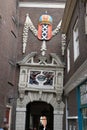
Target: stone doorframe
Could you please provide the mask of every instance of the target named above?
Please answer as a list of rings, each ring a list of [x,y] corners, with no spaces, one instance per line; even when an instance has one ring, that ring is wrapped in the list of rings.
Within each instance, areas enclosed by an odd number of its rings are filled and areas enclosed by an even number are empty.
[[[53,114],[54,121],[53,119],[54,123],[53,121],[54,126],[53,127],[54,130],[59,130],[57,129],[62,130],[63,122],[62,124],[63,120],[63,116],[64,108],[64,104],[61,100],[61,103],[58,104],[55,99],[54,97],[53,99],[53,94],[49,94],[51,95],[47,94],[45,94],[45,95],[44,99],[46,100],[40,100],[42,101],[46,101],[44,102],[48,103],[48,98],[47,98],[46,99],[47,95],[50,95],[48,97],[50,97],[50,102],[52,106],[54,111],[53,112],[54,116]],[[30,102],[32,102],[30,101],[29,100],[29,96],[25,96],[23,101],[22,102],[18,99],[17,103],[16,114],[16,130],[25,130],[25,125],[26,111],[26,105]],[[35,98],[35,100],[32,100],[33,101],[37,101],[36,100],[38,98],[38,94],[37,94],[37,98]]]
[[[26,105],[31,102],[36,101],[41,101],[45,102],[53,107],[54,111],[54,130],[62,130],[62,121],[64,105],[62,101],[63,85],[63,75],[64,65],[61,61],[59,57],[55,53],[51,53],[50,55],[51,59],[50,63],[47,63],[47,57],[43,56],[40,56],[38,57],[39,61],[37,64],[35,61],[35,57],[37,54],[36,52],[32,52],[32,53],[27,55],[25,58],[18,62],[18,64],[20,67],[19,81],[18,85],[19,97],[17,100],[16,117],[16,130],[25,130],[25,123],[26,109]],[[53,76],[53,83],[51,85],[47,84],[47,86],[39,82],[41,84],[35,85],[37,84],[30,84],[29,79],[30,73],[35,71],[36,70],[41,71],[40,76],[43,72],[43,76],[44,75],[43,71],[48,73],[52,72]]]

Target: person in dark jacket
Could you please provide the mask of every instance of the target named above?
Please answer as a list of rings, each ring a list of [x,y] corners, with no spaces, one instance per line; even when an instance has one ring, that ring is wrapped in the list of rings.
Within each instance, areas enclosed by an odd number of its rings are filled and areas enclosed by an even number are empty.
[[[41,116],[40,119],[40,125],[39,130],[47,130],[47,117],[45,116]]]

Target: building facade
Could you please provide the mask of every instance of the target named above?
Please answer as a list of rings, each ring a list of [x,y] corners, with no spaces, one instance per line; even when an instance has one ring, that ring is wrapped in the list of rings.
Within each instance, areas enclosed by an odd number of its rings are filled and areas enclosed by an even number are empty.
[[[63,33],[66,34],[66,40],[65,59],[66,66],[64,74],[64,97],[66,97],[65,100],[65,118],[66,130],[78,130],[76,129],[82,130],[86,130],[87,128],[87,50],[86,52],[87,48],[87,1],[85,0],[67,0],[65,9],[63,17],[62,27],[61,28]]]
[[[63,120],[64,104],[62,100],[63,86],[64,67],[65,67],[63,62],[64,50],[64,39],[62,43],[61,41],[62,37],[60,29],[61,21],[62,18],[65,5],[65,1],[50,1],[46,2],[42,1],[27,1],[20,0],[19,3],[19,26],[18,45],[17,62],[19,73],[18,90],[19,96],[17,100],[16,115],[16,130],[22,130],[26,129],[27,130],[38,129],[40,124],[40,116],[44,114],[45,115],[47,116],[49,130],[56,130],[58,129],[62,130]]]
[[[18,32],[18,23],[17,19],[18,15],[18,2],[16,1],[8,1],[10,0],[4,1],[0,1],[0,129],[4,123],[7,123],[8,127],[9,125],[9,130],[15,128],[14,118],[13,117],[15,116],[16,100],[17,89],[16,72],[16,63],[17,57],[16,53],[17,47],[18,40],[17,42]]]
[[[37,0],[38,1],[25,1],[21,0],[19,1],[4,1],[0,2],[0,56],[1,62],[0,69],[1,73],[0,80],[0,128],[6,123],[9,130],[13,129],[14,130],[34,129],[34,128],[38,129],[40,116],[44,114],[47,116],[49,129],[53,130],[58,128],[62,130],[62,121],[64,109],[64,104],[62,100],[63,87],[64,65],[63,61],[65,41],[64,43],[64,36],[61,35],[60,27],[64,9],[65,5],[65,0],[59,1],[60,0],[50,1],[46,2]],[[61,41],[62,38],[62,43]]]

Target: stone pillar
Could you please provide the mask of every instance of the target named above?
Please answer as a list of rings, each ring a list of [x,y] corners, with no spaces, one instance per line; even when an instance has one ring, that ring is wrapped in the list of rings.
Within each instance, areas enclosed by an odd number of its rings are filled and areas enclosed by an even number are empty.
[[[17,108],[16,111],[16,130],[25,130],[25,120],[26,112],[26,108]]]
[[[54,110],[54,130],[62,130],[63,129],[62,125],[63,127],[63,117],[64,109],[63,111],[64,106],[63,104],[63,108],[59,107],[59,108]]]

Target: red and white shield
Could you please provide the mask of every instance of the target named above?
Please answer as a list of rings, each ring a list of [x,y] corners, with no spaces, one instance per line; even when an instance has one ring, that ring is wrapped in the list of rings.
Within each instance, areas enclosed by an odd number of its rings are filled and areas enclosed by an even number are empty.
[[[43,14],[45,15],[41,15],[39,19],[38,30],[38,39],[43,40],[50,40],[52,36],[52,21],[53,21],[51,16],[47,14]]]
[[[50,40],[52,36],[52,25],[48,24],[39,24],[38,27],[38,39],[43,40]]]

